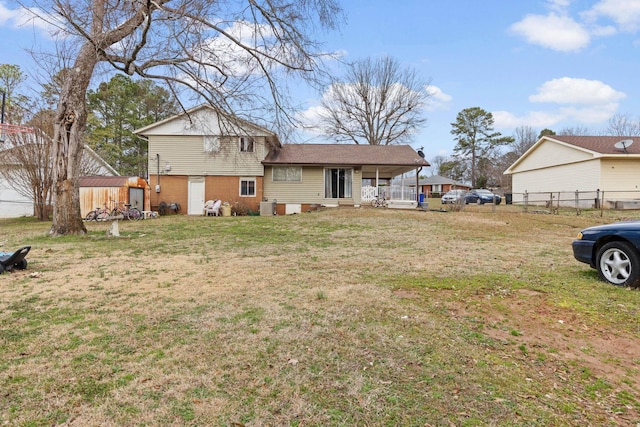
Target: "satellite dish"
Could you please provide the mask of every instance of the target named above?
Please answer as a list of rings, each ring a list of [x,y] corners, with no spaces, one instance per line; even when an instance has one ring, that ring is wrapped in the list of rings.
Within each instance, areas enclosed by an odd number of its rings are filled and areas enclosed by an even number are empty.
[[[632,145],[634,141],[631,139],[625,139],[627,140],[622,140],[615,143],[614,146],[616,149],[621,150],[625,152],[627,151],[627,147],[631,146]]]
[[[418,155],[422,158],[425,158],[425,155],[423,151],[422,152],[423,148],[422,146],[419,150],[417,150]]]

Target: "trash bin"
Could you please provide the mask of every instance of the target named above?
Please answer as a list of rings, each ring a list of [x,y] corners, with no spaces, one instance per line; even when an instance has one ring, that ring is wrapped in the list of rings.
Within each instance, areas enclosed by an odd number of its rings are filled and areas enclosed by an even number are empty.
[[[512,193],[505,193],[505,203],[508,204],[512,204]]]
[[[220,207],[222,215],[220,216],[227,217],[231,216],[231,206],[228,204],[224,204]]]
[[[419,206],[422,206],[423,205],[425,196],[424,193],[420,193],[419,196]]]

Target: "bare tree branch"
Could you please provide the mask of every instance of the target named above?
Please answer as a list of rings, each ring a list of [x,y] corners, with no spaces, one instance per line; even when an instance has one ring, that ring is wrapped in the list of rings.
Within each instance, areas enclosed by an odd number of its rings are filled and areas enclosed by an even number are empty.
[[[340,142],[367,143],[373,145],[384,145],[405,142],[426,123],[423,113],[423,108],[431,95],[428,89],[428,84],[420,79],[415,71],[408,69],[402,70],[396,60],[387,57],[377,61],[370,59],[362,60],[350,65],[344,79],[336,78],[323,97],[321,115],[322,132]]]

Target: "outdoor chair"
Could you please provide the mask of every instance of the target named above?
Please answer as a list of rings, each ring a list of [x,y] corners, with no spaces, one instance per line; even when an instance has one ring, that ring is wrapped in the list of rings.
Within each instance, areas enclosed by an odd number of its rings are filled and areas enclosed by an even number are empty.
[[[216,216],[220,216],[220,212],[221,200],[208,200],[205,204],[204,206],[205,216],[209,216],[211,215]]]

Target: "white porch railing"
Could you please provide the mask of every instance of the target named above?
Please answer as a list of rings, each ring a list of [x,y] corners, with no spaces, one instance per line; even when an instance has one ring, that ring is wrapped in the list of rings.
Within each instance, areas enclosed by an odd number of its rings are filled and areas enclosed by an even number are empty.
[[[377,188],[373,186],[363,186],[361,189],[361,198],[362,202],[370,202],[376,199],[377,193]]]
[[[387,200],[412,201],[416,201],[416,187],[402,186],[393,185],[395,186],[382,186],[378,188],[374,186],[363,186],[361,192],[361,198],[363,203],[375,200],[377,196],[383,197]]]

